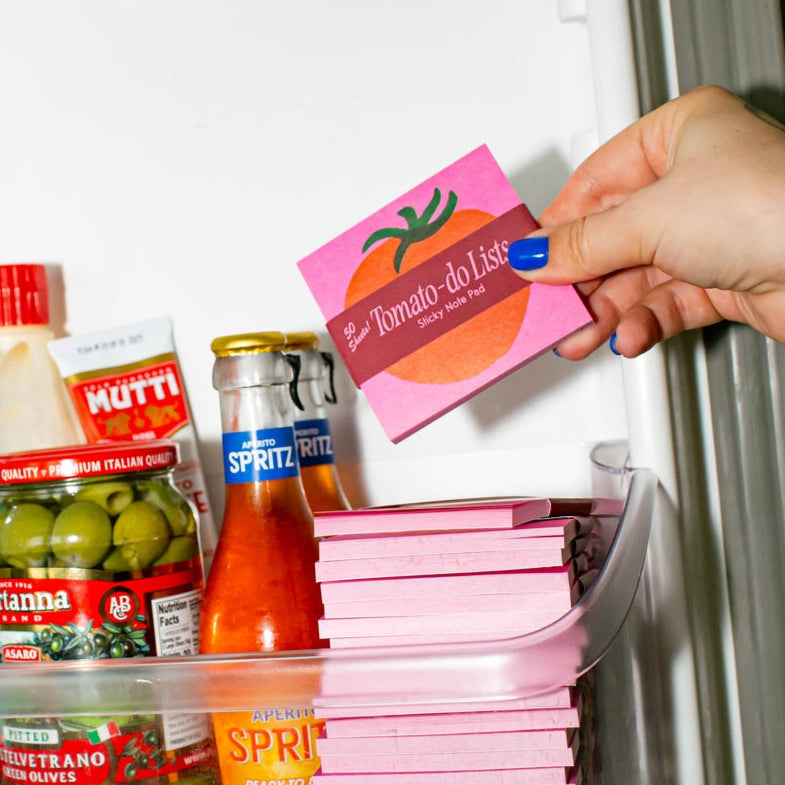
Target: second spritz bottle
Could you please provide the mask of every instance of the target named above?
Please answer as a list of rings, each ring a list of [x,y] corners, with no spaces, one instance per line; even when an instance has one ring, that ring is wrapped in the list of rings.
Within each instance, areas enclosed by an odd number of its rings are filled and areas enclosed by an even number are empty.
[[[294,426],[303,485],[310,508],[314,512],[350,509],[350,505],[345,494],[336,468],[331,430],[325,410],[325,402],[337,402],[332,373],[333,361],[331,354],[319,350],[319,339],[317,333],[305,331],[286,334],[286,351],[299,357],[302,362],[299,377],[300,397],[304,408],[294,412]]]

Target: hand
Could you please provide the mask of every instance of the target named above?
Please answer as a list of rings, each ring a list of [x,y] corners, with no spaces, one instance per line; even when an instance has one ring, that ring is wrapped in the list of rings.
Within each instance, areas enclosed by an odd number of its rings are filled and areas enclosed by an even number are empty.
[[[555,284],[576,283],[596,321],[559,344],[557,353],[569,359],[582,359],[610,338],[615,352],[632,358],[684,330],[708,325],[724,319],[747,323],[766,335],[785,343],[785,128],[729,92],[717,87],[701,87],[652,111],[603,145],[573,173],[558,196],[539,218],[543,229],[509,246],[509,265],[527,280]]]

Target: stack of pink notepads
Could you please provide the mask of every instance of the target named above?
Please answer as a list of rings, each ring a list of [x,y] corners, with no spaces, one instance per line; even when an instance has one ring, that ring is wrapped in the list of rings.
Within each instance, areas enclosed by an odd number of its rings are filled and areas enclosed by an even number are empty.
[[[316,514],[315,531],[321,547],[315,573],[321,586],[325,612],[319,632],[335,648],[493,640],[526,634],[549,624],[566,613],[592,578],[593,518],[553,513],[571,509],[541,497],[440,503]],[[548,695],[491,704],[417,706],[418,714],[409,714],[406,707],[382,707],[361,717],[350,715],[351,709],[330,708],[319,712],[326,722],[325,734],[316,742],[322,769],[313,777],[313,785],[559,785],[576,781],[579,771],[581,710],[570,684]]]

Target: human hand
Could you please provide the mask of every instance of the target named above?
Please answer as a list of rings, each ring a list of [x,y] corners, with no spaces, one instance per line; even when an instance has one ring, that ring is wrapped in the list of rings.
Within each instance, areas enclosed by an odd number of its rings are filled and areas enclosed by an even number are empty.
[[[745,323],[785,344],[785,128],[729,92],[717,87],[702,87],[653,110],[599,148],[575,172],[539,219],[543,229],[509,246],[509,265],[527,280],[553,284],[576,283],[596,321],[558,344],[558,354],[569,359],[582,359],[610,338],[613,351],[631,358],[684,330],[708,325],[726,319]]]

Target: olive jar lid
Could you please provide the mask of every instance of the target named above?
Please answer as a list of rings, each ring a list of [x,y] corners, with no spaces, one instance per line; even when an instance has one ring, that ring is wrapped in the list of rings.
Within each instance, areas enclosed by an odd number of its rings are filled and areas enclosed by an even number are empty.
[[[135,472],[159,470],[175,466],[179,460],[179,445],[170,440],[148,440],[129,442],[95,443],[0,455],[0,486],[7,485],[42,483],[77,478],[90,478]]]

